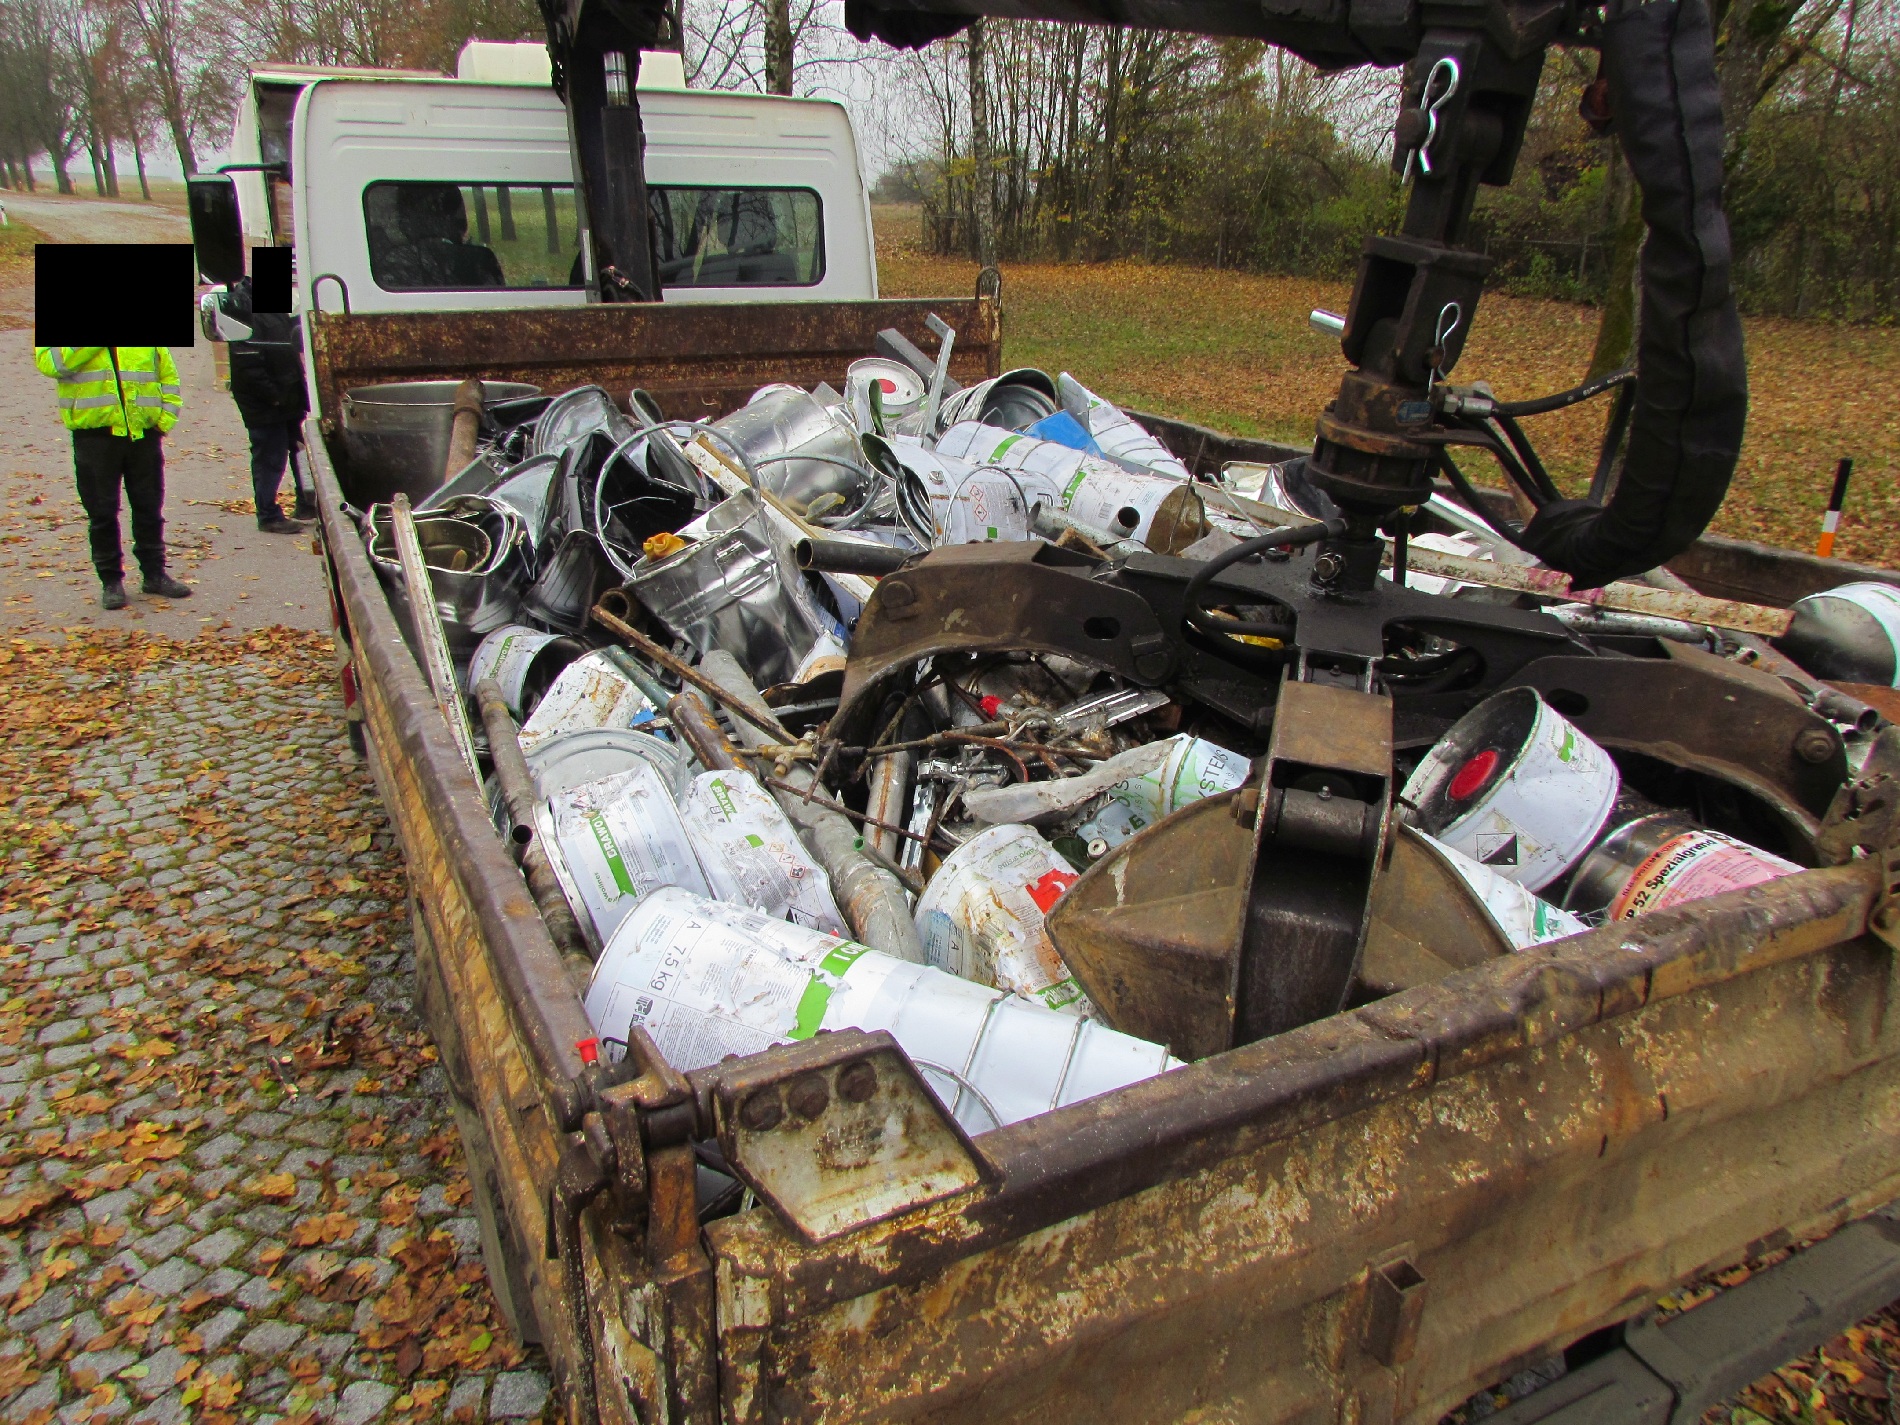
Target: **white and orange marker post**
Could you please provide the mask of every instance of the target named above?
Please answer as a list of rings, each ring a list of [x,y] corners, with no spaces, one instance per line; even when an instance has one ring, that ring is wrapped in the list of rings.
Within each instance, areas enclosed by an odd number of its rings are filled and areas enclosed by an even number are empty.
[[[1824,558],[1831,557],[1853,466],[1853,458],[1843,457],[1838,463],[1833,487],[1823,519],[1822,528],[1816,550],[1817,556]]]

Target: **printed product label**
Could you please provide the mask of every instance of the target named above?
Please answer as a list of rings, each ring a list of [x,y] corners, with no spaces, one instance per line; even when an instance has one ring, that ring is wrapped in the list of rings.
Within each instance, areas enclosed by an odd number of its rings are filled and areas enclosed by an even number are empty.
[[[536,655],[557,637],[525,626],[511,625],[489,634],[478,647],[469,664],[466,677],[466,690],[472,697],[473,689],[485,679],[492,677],[499,686],[504,702],[519,718],[524,681]]]
[[[641,765],[598,781],[585,783],[556,794],[536,810],[536,828],[566,894],[594,945],[602,945],[640,898],[663,886],[676,885],[704,894],[709,888],[667,785],[650,766]]]
[[[1077,830],[1085,841],[1099,838],[1114,846],[1188,803],[1243,785],[1252,767],[1248,758],[1205,740],[1177,733],[1163,762],[1154,772],[1118,783],[1107,792],[1108,802]]]
[[[653,719],[656,709],[634,683],[610,663],[603,652],[588,654],[565,668],[551,685],[520,730],[519,741],[524,753],[557,734],[595,728],[627,728]]]
[[[1588,928],[1578,917],[1546,901],[1456,849],[1421,833],[1421,837],[1449,864],[1472,891],[1489,918],[1514,949],[1522,950],[1541,943],[1579,934]]]
[[[680,814],[715,898],[836,934],[847,933],[824,870],[810,854],[775,799],[746,771],[705,772],[696,777],[681,803]]]
[[[1623,919],[1775,879],[1801,870],[1796,864],[1711,830],[1686,833],[1667,841],[1637,868],[1611,906],[1610,919]]]

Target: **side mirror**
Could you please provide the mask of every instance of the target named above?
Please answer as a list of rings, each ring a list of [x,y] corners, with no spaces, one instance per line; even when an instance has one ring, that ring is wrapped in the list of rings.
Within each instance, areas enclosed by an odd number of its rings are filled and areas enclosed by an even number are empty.
[[[242,227],[235,182],[228,174],[194,176],[187,180],[189,217],[199,271],[206,281],[229,287],[245,276],[245,257]]]
[[[245,341],[253,338],[253,328],[226,313],[222,304],[226,293],[222,290],[214,290],[203,294],[199,303],[201,329],[209,341],[218,342]]]

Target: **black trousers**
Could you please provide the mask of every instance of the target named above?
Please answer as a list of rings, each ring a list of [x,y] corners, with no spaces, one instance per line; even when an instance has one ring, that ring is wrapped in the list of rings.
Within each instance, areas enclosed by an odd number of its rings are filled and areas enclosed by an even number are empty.
[[[139,439],[115,435],[107,430],[72,431],[78,494],[89,519],[89,537],[93,564],[102,583],[122,581],[124,569],[119,522],[121,485],[130,508],[134,553],[143,575],[149,578],[165,572],[166,558],[163,540],[163,458],[160,432],[149,430]]]

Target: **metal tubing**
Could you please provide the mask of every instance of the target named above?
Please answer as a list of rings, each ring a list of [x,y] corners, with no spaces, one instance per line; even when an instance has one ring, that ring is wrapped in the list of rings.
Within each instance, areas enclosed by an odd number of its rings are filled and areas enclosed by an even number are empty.
[[[915,556],[911,553],[879,544],[807,538],[799,540],[795,546],[795,559],[801,569],[814,572],[847,573],[876,577],[895,572]]]
[[[533,835],[536,798],[532,778],[519,746],[519,729],[492,677],[476,685],[475,694],[487,732],[497,781],[515,830],[509,845],[550,934],[571,975],[579,975],[584,986],[593,966],[582,933],[539,839]]]
[[[430,576],[425,564],[408,495],[399,492],[391,503],[392,529],[422,662],[434,696],[471,776],[479,783],[480,777],[467,714],[455,677]]]
[[[902,824],[909,806],[912,754],[905,750],[879,756],[872,764],[869,779],[868,815],[886,822]],[[883,857],[895,857],[900,849],[901,838],[889,831],[873,829],[867,824],[866,839]]]
[[[858,833],[846,816],[803,795],[814,783],[812,771],[796,764],[781,778],[770,779],[773,793],[829,876],[834,893],[856,938],[878,950],[918,964],[926,960],[900,880],[862,853]],[[702,661],[701,667],[720,686],[722,699],[737,711],[753,709],[749,723],[768,722],[768,710],[737,660],[723,650],[713,650]],[[756,727],[735,723],[735,731],[743,744],[755,748],[768,740]]]

